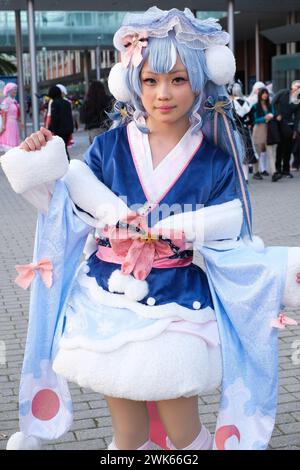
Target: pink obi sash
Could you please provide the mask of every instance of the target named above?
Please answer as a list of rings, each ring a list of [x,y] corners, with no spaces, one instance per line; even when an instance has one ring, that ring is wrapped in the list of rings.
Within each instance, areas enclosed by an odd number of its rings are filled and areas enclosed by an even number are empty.
[[[124,274],[133,274],[136,279],[143,280],[149,275],[152,267],[159,268],[182,267],[192,264],[192,256],[184,257],[180,257],[180,251],[186,251],[186,242],[184,234],[181,232],[170,230],[165,233],[149,228],[145,217],[132,212],[123,220],[115,226],[104,229],[103,235],[109,239],[110,247],[100,245],[97,252],[96,256],[103,261],[115,263],[121,265],[121,272]]]
[[[161,268],[184,267],[189,265],[192,263],[193,257],[171,259],[170,258],[154,259],[152,266],[154,268]],[[101,259],[102,261],[109,262],[122,265],[125,259],[125,256],[120,256],[115,253],[112,248],[105,246],[99,246],[96,254],[97,258]]]

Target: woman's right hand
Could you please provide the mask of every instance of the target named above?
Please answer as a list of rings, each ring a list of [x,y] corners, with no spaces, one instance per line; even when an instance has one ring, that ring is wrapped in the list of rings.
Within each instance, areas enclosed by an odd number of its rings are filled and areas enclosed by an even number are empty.
[[[273,119],[274,115],[272,113],[268,113],[265,117],[265,121],[268,122]]]
[[[30,151],[40,150],[43,146],[45,146],[48,141],[52,139],[52,135],[51,131],[48,130],[43,127],[41,127],[39,131],[33,133],[22,142],[19,148],[29,152]]]

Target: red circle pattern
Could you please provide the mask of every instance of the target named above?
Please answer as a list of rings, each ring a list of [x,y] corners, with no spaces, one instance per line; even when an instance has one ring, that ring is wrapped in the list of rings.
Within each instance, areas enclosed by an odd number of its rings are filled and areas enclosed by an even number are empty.
[[[45,421],[50,420],[56,416],[58,412],[60,407],[60,403],[58,395],[54,391],[50,389],[43,389],[36,393],[32,401],[32,413],[35,418]]]

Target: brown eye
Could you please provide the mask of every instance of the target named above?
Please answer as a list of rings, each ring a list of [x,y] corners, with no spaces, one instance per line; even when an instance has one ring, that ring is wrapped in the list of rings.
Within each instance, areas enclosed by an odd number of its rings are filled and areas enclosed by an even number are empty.
[[[145,78],[143,81],[143,82],[151,85],[156,83],[155,79],[151,78]]]
[[[186,81],[188,81],[183,77],[176,77],[173,79],[173,83],[174,82],[178,84],[178,83],[182,83]]]

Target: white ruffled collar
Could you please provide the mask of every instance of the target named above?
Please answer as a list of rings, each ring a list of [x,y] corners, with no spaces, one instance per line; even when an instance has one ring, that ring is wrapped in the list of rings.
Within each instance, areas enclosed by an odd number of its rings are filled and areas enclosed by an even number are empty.
[[[192,134],[190,127],[178,143],[164,158],[154,169],[153,165],[150,145],[148,135],[142,132],[137,127],[133,121],[127,125],[128,138],[132,156],[138,176],[148,202],[158,204],[174,185],[177,181],[188,165],[201,145],[203,140],[203,135],[201,131]]]

